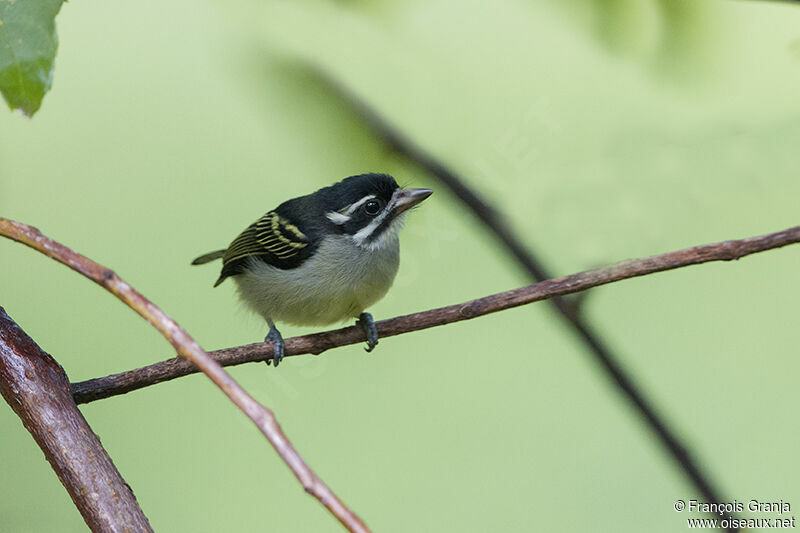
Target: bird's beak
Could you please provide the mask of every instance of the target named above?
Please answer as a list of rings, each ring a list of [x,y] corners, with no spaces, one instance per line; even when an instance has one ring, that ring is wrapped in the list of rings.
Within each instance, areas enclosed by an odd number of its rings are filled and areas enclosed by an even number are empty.
[[[397,193],[397,199],[395,205],[395,216],[400,214],[420,203],[431,195],[433,191],[429,189],[400,189]]]

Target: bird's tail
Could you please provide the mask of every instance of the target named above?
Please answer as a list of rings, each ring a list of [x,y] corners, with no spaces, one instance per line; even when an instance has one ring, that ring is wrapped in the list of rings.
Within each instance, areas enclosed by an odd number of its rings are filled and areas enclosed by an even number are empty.
[[[194,265],[199,265],[204,264],[223,257],[225,250],[217,250],[200,256],[193,260],[191,264]]]

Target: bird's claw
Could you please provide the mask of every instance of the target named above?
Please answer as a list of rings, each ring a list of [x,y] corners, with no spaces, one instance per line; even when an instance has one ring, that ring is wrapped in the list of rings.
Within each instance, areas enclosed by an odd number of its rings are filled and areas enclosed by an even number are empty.
[[[274,361],[274,366],[277,367],[283,359],[285,354],[285,345],[282,336],[275,326],[271,326],[267,336],[265,338],[265,342],[273,342],[273,358],[266,360],[266,364],[269,365]]]
[[[371,352],[378,343],[378,334],[376,325],[371,314],[366,312],[360,314],[360,315],[355,324],[363,329],[367,337],[367,346],[364,351]]]

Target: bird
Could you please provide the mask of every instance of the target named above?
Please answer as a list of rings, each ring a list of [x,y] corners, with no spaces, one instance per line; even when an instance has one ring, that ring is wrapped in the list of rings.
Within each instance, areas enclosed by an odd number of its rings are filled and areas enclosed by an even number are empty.
[[[372,315],[365,310],[384,297],[393,283],[399,267],[399,232],[409,211],[433,193],[429,188],[401,188],[390,174],[367,173],[349,177],[307,195],[287,200],[266,213],[240,233],[226,249],[210,252],[194,259],[192,265],[200,265],[222,258],[222,268],[214,288],[230,277],[235,282],[240,299],[253,311],[264,318],[270,328],[264,342],[273,342],[273,360],[276,368],[285,356],[285,342],[275,323],[305,326],[324,326],[356,318],[356,325],[363,329],[367,338],[366,352],[371,352],[378,343],[378,334]]]

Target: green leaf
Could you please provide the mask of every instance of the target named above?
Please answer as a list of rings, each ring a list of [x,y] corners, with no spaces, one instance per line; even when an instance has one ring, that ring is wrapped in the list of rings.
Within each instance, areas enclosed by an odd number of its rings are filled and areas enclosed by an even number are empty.
[[[0,91],[11,109],[19,109],[28,116],[32,116],[39,108],[46,92],[51,88],[53,65],[58,43],[55,28],[55,18],[64,0],[0,0]]]

